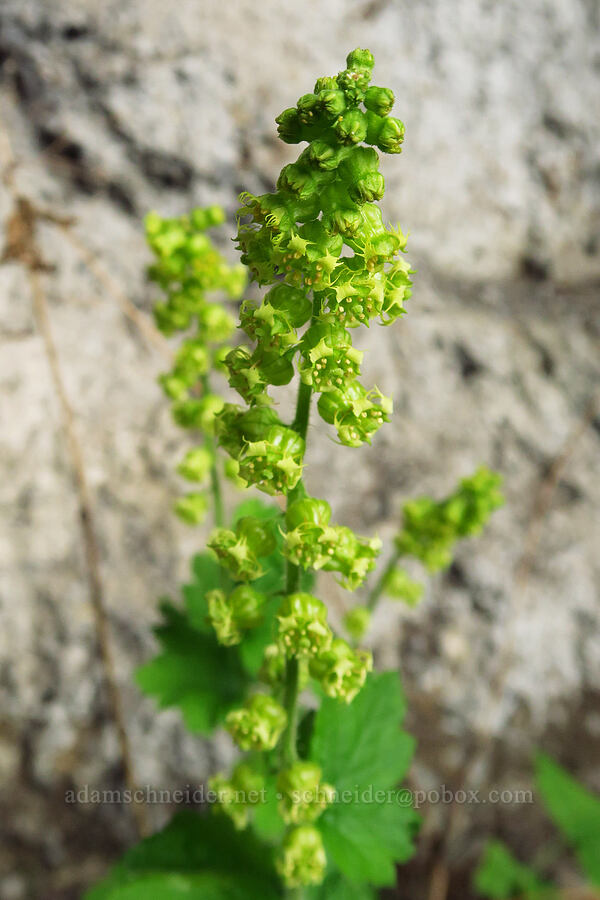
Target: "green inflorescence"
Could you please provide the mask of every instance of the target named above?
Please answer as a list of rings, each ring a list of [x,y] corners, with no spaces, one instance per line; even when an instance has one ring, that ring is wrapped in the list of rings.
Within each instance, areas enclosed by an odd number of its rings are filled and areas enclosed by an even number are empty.
[[[222,723],[244,756],[229,775],[220,773],[209,781],[222,814],[216,827],[233,844],[243,828],[253,848],[248,878],[236,880],[228,865],[210,875],[229,896],[304,898],[330,896],[373,896],[371,886],[393,884],[396,864],[409,854],[415,821],[412,811],[381,804],[337,803],[338,789],[394,789],[405,773],[412,750],[411,738],[399,729],[404,703],[395,673],[375,674],[371,652],[358,646],[368,631],[374,607],[383,593],[416,604],[423,590],[398,563],[406,555],[415,558],[432,572],[448,564],[455,540],[477,533],[501,501],[498,477],[482,468],[441,503],[425,497],[407,503],[391,561],[364,601],[345,612],[343,623],[349,642],[337,634],[314,584],[316,572],[332,572],[349,592],[360,588],[375,567],[382,546],[379,538],[359,536],[346,526],[332,523],[329,503],[308,495],[303,479],[311,398],[323,420],[334,427],[338,442],[353,449],[370,443],[392,413],[392,401],[377,388],[360,382],[363,352],[353,345],[360,325],[390,325],[403,315],[411,290],[411,269],[404,256],[407,241],[399,227],[385,226],[379,205],[385,186],[377,153],[399,154],[404,137],[403,122],[391,116],[394,92],[371,84],[374,56],[367,50],[354,50],[337,76],[318,78],[314,89],[276,119],[283,142],[306,145],[296,161],[282,168],[274,193],[241,195],[237,234],[242,266],[230,266],[206,233],[225,218],[220,208],[197,209],[185,217],[163,219],[153,212],[145,219],[148,242],[155,258],[148,275],[166,297],[155,306],[156,324],[165,336],[182,335],[170,371],[159,378],[178,426],[201,431],[204,441],[187,452],[176,469],[195,489],[175,502],[178,515],[193,526],[200,523],[213,503],[214,525],[205,551],[194,560],[194,582],[184,589],[185,611],[165,606],[166,623],[157,629],[163,652],[145,668],[142,685],[165,705],[177,704],[201,734]],[[223,470],[237,488],[253,488],[285,502],[285,512],[274,502],[248,501],[228,520],[219,478]],[[266,290],[261,300],[244,296],[238,309],[242,342],[232,347],[235,320],[225,304],[244,295],[247,275]],[[297,377],[296,415],[286,422],[271,393]],[[180,872],[165,887],[200,896],[204,874]],[[213,375],[224,375],[241,400],[236,403],[214,391]]]

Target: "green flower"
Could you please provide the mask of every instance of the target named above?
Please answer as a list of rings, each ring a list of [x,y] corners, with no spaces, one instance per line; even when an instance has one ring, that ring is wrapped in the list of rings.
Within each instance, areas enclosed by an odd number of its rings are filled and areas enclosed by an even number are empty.
[[[220,590],[209,591],[206,595],[208,606],[208,618],[216,633],[220,644],[227,646],[232,646],[240,643],[244,632],[257,626],[263,621],[266,596],[247,585],[240,585],[227,596]]]
[[[361,606],[356,606],[347,612],[344,618],[344,624],[347,631],[355,641],[361,641],[369,628],[371,619],[371,612],[367,607]]]
[[[207,479],[214,463],[214,456],[206,447],[197,447],[187,452],[184,458],[177,467],[178,474],[189,481],[198,482],[202,482]]]
[[[276,745],[286,725],[287,717],[285,710],[275,699],[265,694],[254,694],[241,709],[234,710],[226,715],[225,726],[239,747],[245,751],[265,751],[273,749]]]
[[[375,388],[368,392],[359,382],[354,381],[342,389],[332,390],[322,394],[318,402],[318,410],[324,420],[335,426],[341,443],[351,447],[359,447],[363,442],[370,443],[372,436],[384,422],[389,421],[392,410],[392,401]]]
[[[310,673],[320,684],[327,696],[342,700],[348,704],[352,701],[364,684],[368,673],[372,670],[372,656],[368,651],[354,650],[342,639],[335,639],[329,648],[311,660],[310,665]]]
[[[428,570],[434,572],[446,567],[451,563],[454,544],[457,540],[479,533],[493,511],[504,503],[500,489],[501,477],[482,466],[474,475],[461,481],[457,490],[442,501],[436,501],[428,497],[423,497],[407,502],[403,508],[403,529],[395,538],[397,552],[402,556],[410,555],[420,560]]]
[[[286,885],[291,888],[309,884],[317,885],[321,883],[324,877],[327,861],[320,832],[314,827],[307,825],[302,825],[288,832],[284,840],[282,851],[276,862],[278,872]]]
[[[205,519],[208,509],[208,501],[207,496],[203,493],[195,492],[191,492],[177,500],[174,505],[174,511],[180,519],[190,525],[196,525],[201,523]]]
[[[230,818],[238,830],[242,830],[247,827],[252,809],[257,805],[264,801],[265,782],[263,776],[247,764],[241,763],[236,766],[229,780],[222,772],[208,779],[208,788],[215,793],[222,812]]]
[[[281,795],[279,806],[280,813],[284,821],[288,824],[300,825],[312,822],[319,817],[329,803],[333,801],[335,792],[333,787],[321,781],[322,771],[318,764],[308,761],[299,761],[280,773],[277,782],[278,791]]]
[[[384,592],[390,597],[401,600],[409,606],[416,606],[422,598],[424,590],[423,585],[413,580],[404,569],[397,567],[387,575],[384,584]]]
[[[327,623],[327,607],[315,597],[307,593],[300,592],[288,595],[284,600],[278,615],[280,644],[288,656],[309,657],[319,653],[330,645],[332,637],[331,630]]]
[[[267,556],[275,549],[275,540],[271,524],[251,517],[243,517],[237,523],[234,530],[219,528],[214,530],[207,545],[218,557],[222,565],[228,569],[235,578],[245,581],[256,579],[264,573],[258,558]]]

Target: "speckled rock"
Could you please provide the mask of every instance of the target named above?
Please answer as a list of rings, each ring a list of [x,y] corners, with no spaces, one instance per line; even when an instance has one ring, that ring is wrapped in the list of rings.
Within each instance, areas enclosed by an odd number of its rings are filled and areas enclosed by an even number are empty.
[[[493,4],[478,0],[411,4],[379,0],[290,4],[180,0],[175,9],[157,0],[99,3],[4,0],[0,14],[0,111],[15,158],[14,187],[40,209],[75,220],[67,230],[48,219],[37,230],[42,256],[54,269],[42,275],[52,327],[92,494],[113,643],[139,783],[165,787],[199,783],[231,751],[223,739],[210,746],[184,733],[176,712],[157,713],[132,685],[132,670],[152,652],[151,626],[160,594],[174,595],[205,535],[176,523],[170,512],[177,485],[172,466],[185,445],[154,382],[164,363],[160,354],[124,313],[122,294],[144,313],[151,308],[141,217],[149,208],[176,214],[195,204],[219,202],[233,215],[239,190],[268,190],[295,150],[276,142],[273,118],[310,87],[315,76],[340,69],[347,49],[368,45],[377,56],[376,80],[394,86],[408,135],[403,157],[385,159],[385,214],[411,231],[410,256],[419,272],[409,314],[392,329],[371,328],[356,341],[366,351],[366,379],[395,396],[396,414],[371,447],[355,451],[333,445],[329,428],[313,416],[310,432],[308,487],[331,500],[338,521],[391,538],[403,498],[425,492],[441,495],[483,461],[505,476],[507,502],[481,539],[462,545],[452,570],[432,581],[421,608],[406,613],[389,602],[377,610],[372,640],[380,666],[401,666],[420,749],[411,778],[415,789],[447,783],[515,788],[527,784],[531,748],[542,744],[598,788],[592,761],[600,740],[599,583],[600,413],[590,408],[600,376],[599,195],[597,102],[600,66],[598,9],[583,0]],[[31,285],[20,261],[0,264],[1,518],[0,531],[0,802],[11,814],[1,818],[0,894],[8,900],[70,900],[101,873],[135,834],[128,808],[64,804],[66,788],[120,786],[117,743],[102,688],[73,481],[61,415],[32,308]],[[481,835],[499,827],[534,849],[540,811],[479,805],[453,818],[450,897],[468,897],[462,874],[479,851]],[[436,804],[427,811],[423,843],[404,897],[419,900],[449,810]],[[532,532],[541,483],[566,446],[568,453],[544,515]],[[335,618],[349,597],[330,578],[322,582]],[[7,222],[15,199],[5,184],[0,185],[0,217]],[[162,822],[170,810],[158,805],[149,811],[154,826]],[[90,269],[88,252],[118,289]],[[1,166],[10,158],[5,140],[0,143]],[[533,548],[524,578],[521,559]]]

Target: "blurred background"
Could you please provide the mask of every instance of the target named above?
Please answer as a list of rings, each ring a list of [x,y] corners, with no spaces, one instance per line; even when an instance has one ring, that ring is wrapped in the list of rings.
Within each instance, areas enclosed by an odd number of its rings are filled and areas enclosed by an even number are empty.
[[[375,83],[392,87],[407,131],[403,155],[384,159],[384,214],[410,232],[409,257],[418,271],[408,315],[392,329],[371,328],[358,344],[366,352],[366,379],[395,398],[395,416],[364,451],[335,447],[326,426],[312,420],[308,481],[311,493],[331,499],[335,520],[388,539],[396,530],[402,500],[427,491],[440,498],[482,462],[504,474],[507,501],[480,538],[463,544],[450,571],[433,579],[421,607],[406,611],[389,601],[378,610],[372,641],[379,666],[400,668],[408,699],[408,726],[419,739],[410,785],[418,789],[530,789],[533,751],[543,748],[592,789],[600,791],[600,159],[600,8],[596,0],[420,0],[261,0],[181,0],[175,5],[158,0],[1,0],[0,5],[0,214],[3,227],[0,273],[1,396],[0,481],[0,896],[5,900],[72,900],[137,837],[131,806],[65,804],[66,789],[122,787],[123,762],[103,680],[83,534],[93,514],[101,584],[90,585],[108,608],[108,633],[137,783],[165,788],[200,784],[229,753],[224,740],[209,744],[185,733],[177,711],[158,712],[132,684],[133,669],[152,654],[157,598],[176,593],[206,535],[177,522],[171,511],[178,485],[172,469],[188,443],[173,424],[155,378],[165,367],[164,350],[149,326],[154,295],[143,274],[148,261],[141,218],[150,208],[171,216],[216,201],[230,214],[220,245],[233,262],[233,218],[240,190],[271,191],[279,171],[298,151],[277,141],[274,117],[312,87],[317,76],[339,72],[349,49],[366,46],[376,55]],[[536,798],[531,804],[426,804],[419,851],[389,896],[413,900],[469,900],[469,879],[487,836],[501,837],[526,862],[547,842],[551,829]],[[550,868],[569,880],[570,859],[556,850]],[[156,805],[148,811],[152,826],[162,824],[172,810]],[[336,609],[345,598],[327,581],[328,600]],[[61,372],[64,394],[57,393],[51,367]]]

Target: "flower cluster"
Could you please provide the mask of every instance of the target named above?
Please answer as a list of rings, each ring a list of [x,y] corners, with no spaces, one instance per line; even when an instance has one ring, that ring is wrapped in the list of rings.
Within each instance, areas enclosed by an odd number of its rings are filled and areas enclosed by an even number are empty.
[[[322,839],[320,832],[315,827],[308,825],[302,825],[289,831],[284,840],[281,853],[276,862],[278,871],[286,885],[293,888],[303,885],[320,884],[324,877],[327,861]]]
[[[249,822],[251,810],[263,801],[264,777],[247,764],[241,763],[235,767],[230,778],[221,773],[216,775],[209,779],[208,786],[216,795],[222,811],[231,819],[238,830],[246,828]]]
[[[481,466],[471,477],[461,480],[458,489],[442,501],[435,501],[429,497],[423,497],[410,501],[403,506],[403,529],[395,538],[396,548],[399,556],[412,556],[420,560],[429,571],[434,572],[444,568],[451,563],[453,545],[459,539],[479,533],[493,511],[503,504],[503,497],[500,490],[501,476]]]
[[[278,617],[279,629],[279,640],[283,650],[288,656],[309,657],[314,655],[329,647],[332,640],[332,633],[327,621],[327,607],[315,597],[307,593],[300,592],[286,596],[280,609]]]
[[[218,641],[225,646],[232,646],[240,643],[245,632],[258,626],[263,621],[266,596],[246,584],[241,584],[227,595],[221,590],[209,591],[206,596],[208,608],[208,618],[216,633]]]
[[[308,142],[297,161],[283,168],[274,194],[242,195],[237,243],[253,279],[269,287],[262,300],[243,299],[239,326],[253,346],[241,344],[222,355],[229,382],[247,406],[226,403],[206,410],[187,399],[179,417],[192,425],[202,417],[231,459],[232,474],[242,486],[254,486],[266,493],[288,495],[282,549],[287,561],[287,585],[274,620],[272,642],[265,647],[259,679],[273,689],[273,697],[258,693],[227,716],[226,724],[241,750],[271,750],[282,736],[282,758],[288,764],[278,773],[279,813],[288,826],[277,868],[288,887],[321,883],[327,864],[320,832],[312,825],[333,797],[333,788],[321,782],[321,767],[294,755],[294,704],[287,706],[288,691],[299,691],[312,679],[326,696],[349,704],[361,689],[372,666],[372,656],[333,634],[323,602],[300,587],[301,569],[337,572],[344,587],[354,591],[374,567],[381,545],[380,539],[357,536],[346,526],[332,524],[329,503],[307,496],[302,479],[310,397],[315,392],[321,417],[335,428],[339,442],[353,448],[369,442],[391,415],[393,402],[376,387],[368,389],[359,382],[363,352],[354,346],[352,330],[376,320],[387,326],[404,313],[404,302],[410,295],[410,267],[402,256],[407,242],[399,227],[385,227],[377,202],[385,191],[377,151],[400,153],[404,130],[402,123],[389,115],[395,98],[390,90],[370,85],[373,63],[370,51],[358,50],[348,55],[346,68],[335,77],[319,79],[314,91],[278,117],[279,135],[288,143]],[[237,581],[250,582],[264,573],[261,561],[272,549],[273,533],[261,522],[255,533],[244,518],[233,529],[217,528],[208,545]],[[265,597],[244,583],[228,594],[216,589],[207,594],[209,618],[221,643],[235,646],[263,617]],[[271,388],[288,384],[297,372],[300,382],[296,415],[291,426],[281,421],[270,395]],[[368,627],[370,611],[358,606],[344,620],[349,637],[358,642]],[[221,785],[228,814],[245,823],[249,811],[232,803],[233,779]],[[192,459],[188,468],[201,470],[203,461]]]
[[[251,516],[240,518],[234,529],[218,528],[214,530],[208,542],[208,546],[217,556],[222,566],[228,569],[234,578],[241,581],[248,581],[257,579],[264,573],[259,558],[268,556],[275,549],[275,539],[271,524]]]
[[[371,440],[373,433],[389,418],[392,403],[376,389],[366,390],[357,380],[363,353],[353,347],[349,329],[376,319],[388,325],[404,312],[404,302],[410,295],[410,268],[401,255],[407,243],[399,228],[385,227],[377,202],[383,196],[384,180],[378,169],[378,148],[387,153],[400,153],[404,130],[402,123],[389,115],[395,98],[388,88],[369,86],[373,65],[372,54],[361,49],[348,55],[346,69],[333,78],[319,78],[313,93],[302,96],[296,107],[285,110],[277,119],[280,137],[288,143],[309,143],[296,162],[283,167],[275,193],[258,196],[243,194],[238,239],[243,261],[259,284],[273,284],[261,304],[248,300],[242,304],[241,327],[261,348],[253,353],[236,351],[227,358],[231,383],[249,403],[257,402],[269,385],[285,384],[292,378],[294,357],[299,354],[298,369],[304,382],[322,395],[318,409],[324,419],[336,427],[340,441],[352,447]],[[298,330],[312,320],[312,324],[299,340]]]
[[[344,640],[337,638],[332,641],[328,649],[313,658],[310,663],[310,673],[320,684],[327,696],[350,703],[364,685],[368,673],[372,670],[373,662],[371,652],[362,650],[354,650]]]
[[[230,454],[237,464],[237,476],[247,486],[253,485],[269,494],[286,493],[294,488],[300,480],[305,446],[304,439],[293,429],[284,425],[270,405],[257,405],[246,411],[232,404],[226,404],[216,418],[216,430],[220,443]]]
[[[333,799],[335,794],[334,787],[321,781],[322,775],[321,767],[311,761],[297,761],[291,767],[280,772],[277,782],[278,792],[280,796],[279,809],[284,822],[296,825],[309,823],[318,818],[327,806]]]
[[[286,725],[287,715],[285,710],[278,701],[268,695],[260,693],[252,695],[242,708],[233,710],[228,713],[225,722],[227,728],[241,750],[267,751],[275,747]]]
[[[182,427],[196,429],[207,435],[212,435],[215,415],[223,408],[223,400],[210,392],[210,371],[223,369],[224,359],[230,348],[222,346],[233,334],[236,322],[222,304],[209,301],[207,295],[217,291],[232,299],[238,298],[245,288],[246,278],[243,266],[230,267],[206,234],[208,228],[221,224],[224,220],[224,211],[216,206],[194,209],[190,214],[176,218],[163,218],[152,212],[145,219],[147,240],[155,260],[148,270],[149,278],[160,287],[166,299],[154,305],[155,324],[164,335],[170,336],[177,332],[189,333],[176,352],[171,370],[160,376],[159,381],[165,393],[173,403],[172,412],[176,423]],[[207,481],[217,462],[210,439],[208,445],[189,452],[176,471],[187,480],[199,483]],[[209,504],[203,491],[194,491],[180,498],[175,505],[175,511],[184,522],[195,525],[204,519]]]
[[[382,544],[378,538],[363,538],[355,535],[349,528],[342,526],[330,525],[331,509],[326,501],[305,497],[289,504],[286,515],[287,532],[285,536],[284,551],[288,559],[296,565],[317,570],[333,571],[341,573],[343,586],[353,591],[361,584],[368,572],[372,570]]]

